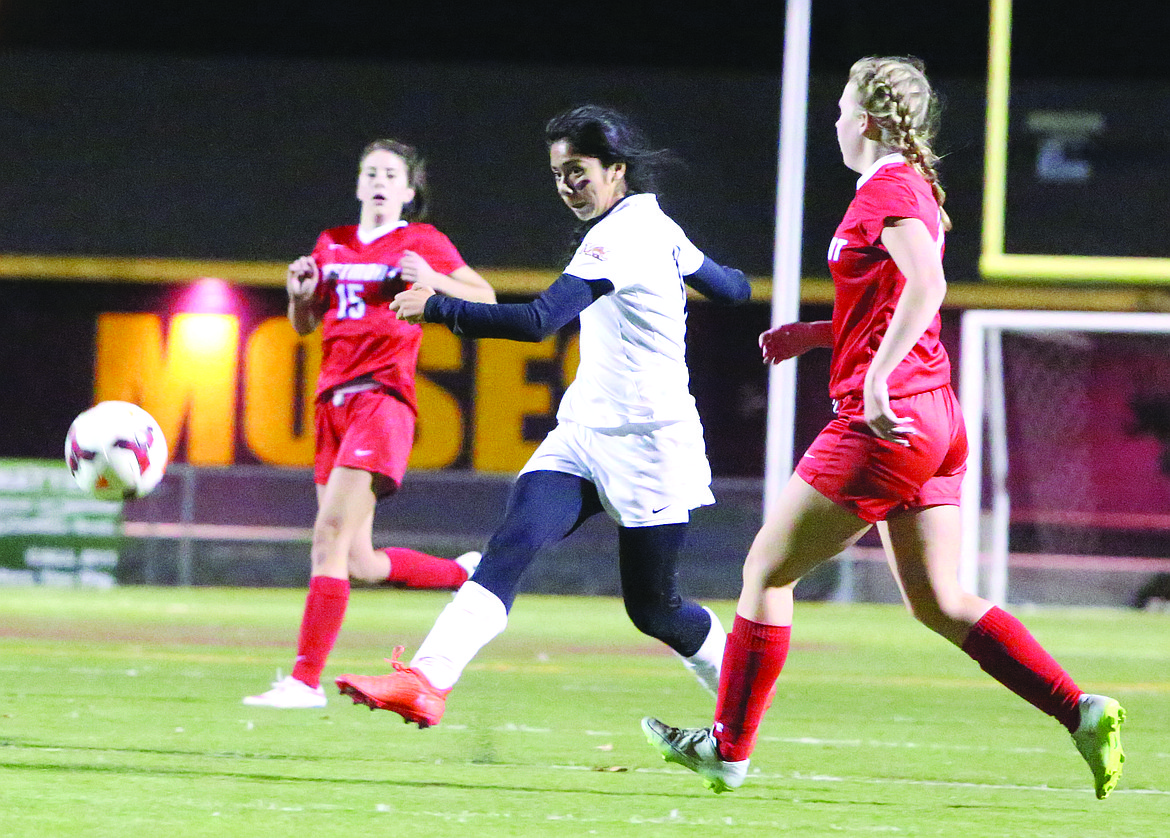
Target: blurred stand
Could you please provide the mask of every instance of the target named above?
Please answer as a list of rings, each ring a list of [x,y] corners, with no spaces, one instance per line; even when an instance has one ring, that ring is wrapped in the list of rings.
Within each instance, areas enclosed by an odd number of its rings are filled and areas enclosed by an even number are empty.
[[[310,470],[249,466],[201,469],[174,463],[154,496],[124,505],[124,534],[115,575],[118,584],[253,586],[304,586],[308,583],[311,527],[316,505]],[[404,546],[450,556],[481,548],[501,517],[513,477],[458,471],[410,472],[401,494],[380,505],[375,518],[375,545]],[[1170,559],[1021,553],[1010,557],[1010,602],[1084,606],[1158,606],[1170,572]],[[695,511],[680,569],[683,590],[700,598],[731,599],[739,593],[741,564],[758,526],[763,483],[752,479],[716,479],[713,487],[718,504]],[[538,594],[618,595],[615,525],[599,514],[563,543],[542,553],[525,576],[524,590]],[[797,590],[800,599],[843,602],[898,602],[899,594],[872,533],[847,553],[803,579]]]

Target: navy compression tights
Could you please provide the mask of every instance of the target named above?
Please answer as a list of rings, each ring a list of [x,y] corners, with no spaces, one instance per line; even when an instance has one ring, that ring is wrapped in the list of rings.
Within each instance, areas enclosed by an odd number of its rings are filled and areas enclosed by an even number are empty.
[[[473,578],[475,582],[495,594],[510,611],[523,574],[541,548],[563,540],[588,519],[603,510],[595,485],[578,476],[552,471],[534,471],[519,476],[511,492],[503,521],[493,534]],[[677,559],[685,538],[687,523],[620,528],[618,546],[621,583],[627,613],[638,630],[663,642],[685,657],[697,652],[711,628],[710,615],[697,604],[682,598],[678,591]]]

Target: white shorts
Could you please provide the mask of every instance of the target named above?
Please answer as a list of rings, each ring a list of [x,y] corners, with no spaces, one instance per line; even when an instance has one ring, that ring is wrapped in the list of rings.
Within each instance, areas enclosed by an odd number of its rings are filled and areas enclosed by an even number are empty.
[[[649,430],[601,431],[570,422],[560,422],[540,445],[520,473],[551,471],[576,475],[592,482],[607,513],[622,526],[635,527],[688,522],[690,509],[715,503],[710,489],[711,473],[705,450],[702,427],[698,421],[680,421]]]

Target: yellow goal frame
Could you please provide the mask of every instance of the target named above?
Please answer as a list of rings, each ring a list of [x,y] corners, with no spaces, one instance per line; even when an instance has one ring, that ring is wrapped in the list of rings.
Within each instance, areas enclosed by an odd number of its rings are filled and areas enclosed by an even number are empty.
[[[995,280],[1062,281],[1099,281],[1161,283],[1170,282],[1170,258],[1024,254],[1004,253],[1009,124],[1012,0],[991,0],[990,11],[985,150],[983,230],[979,268],[983,278]]]

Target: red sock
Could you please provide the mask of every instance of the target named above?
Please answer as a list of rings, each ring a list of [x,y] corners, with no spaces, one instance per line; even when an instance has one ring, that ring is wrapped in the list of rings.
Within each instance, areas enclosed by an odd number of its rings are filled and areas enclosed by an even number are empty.
[[[777,679],[786,660],[792,627],[757,623],[736,614],[732,631],[728,634],[723,657],[715,718],[714,734],[724,761],[740,761],[748,758],[753,751],[760,723],[773,698]]]
[[[320,686],[320,675],[337,638],[344,616],[351,586],[348,581],[324,576],[317,576],[311,578],[300,630],[297,658],[292,673],[293,677],[314,688]]]
[[[976,661],[982,669],[1010,690],[1057,720],[1073,733],[1079,724],[1078,700],[1082,694],[1068,674],[1040,645],[1021,622],[994,605],[972,628],[962,646],[963,651]]]
[[[387,582],[409,588],[424,589],[458,589],[468,578],[466,571],[453,560],[438,557],[405,548],[386,548],[384,551],[390,559],[390,571]]]

